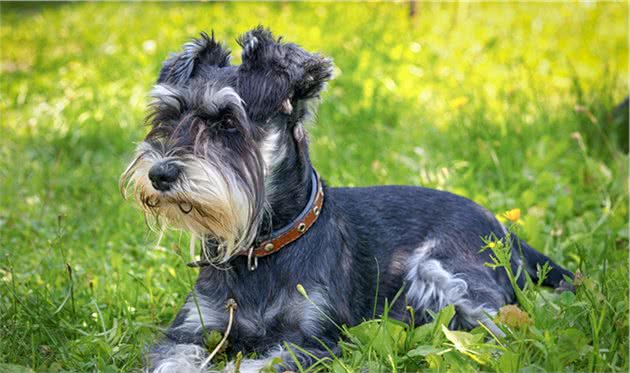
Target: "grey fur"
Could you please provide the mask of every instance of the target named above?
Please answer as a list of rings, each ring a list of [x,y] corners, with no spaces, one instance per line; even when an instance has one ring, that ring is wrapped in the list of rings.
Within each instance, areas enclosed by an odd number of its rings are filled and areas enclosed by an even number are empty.
[[[490,318],[502,305],[515,302],[515,296],[504,270],[483,266],[490,261],[489,252],[480,252],[484,238],[492,235],[506,240],[506,229],[486,210],[469,200],[449,193],[417,187],[387,186],[360,188],[325,188],[325,200],[319,219],[306,234],[277,253],[259,259],[256,271],[249,271],[246,257],[238,255],[299,215],[310,196],[311,168],[304,124],[315,113],[313,104],[332,75],[332,60],[275,38],[260,26],[237,39],[243,48],[242,66],[229,65],[229,51],[204,33],[166,61],[156,85],[149,123],[153,127],[123,178],[123,184],[134,190],[147,210],[160,214],[148,205],[143,196],[149,195],[161,204],[193,207],[209,198],[191,189],[212,191],[222,185],[213,178],[226,179],[226,190],[242,190],[242,197],[225,205],[246,207],[247,226],[238,247],[220,254],[227,268],[201,267],[193,292],[161,340],[151,349],[149,371],[205,371],[204,331],[223,331],[228,322],[224,304],[230,297],[238,302],[234,326],[229,336],[229,352],[258,353],[261,359],[244,361],[241,371],[260,369],[271,362],[271,355],[285,360],[277,369],[293,369],[295,364],[279,346],[297,344],[310,353],[294,351],[303,367],[328,354],[314,336],[334,351],[341,334],[334,324],[355,325],[371,317],[377,291],[377,313],[402,288],[405,296],[391,307],[390,317],[408,321],[407,304],[414,308],[418,324],[430,321],[430,312],[454,303],[458,315],[451,327],[472,328],[480,322],[500,334]],[[512,235],[514,272],[525,262],[525,269],[535,279],[535,265],[548,262],[552,269],[543,285],[558,287],[572,274]],[[146,180],[147,165],[167,161],[183,168],[183,177],[172,186],[178,193],[157,193]],[[203,233],[202,252],[209,257],[216,256],[224,239],[211,230]],[[196,219],[221,219],[214,205],[202,203],[202,213]],[[203,172],[191,172],[188,162],[202,162],[206,180]],[[304,299],[295,288],[301,283],[311,300]],[[195,184],[185,181],[195,174]],[[180,219],[188,219],[184,207]],[[227,191],[224,198],[235,198]]]

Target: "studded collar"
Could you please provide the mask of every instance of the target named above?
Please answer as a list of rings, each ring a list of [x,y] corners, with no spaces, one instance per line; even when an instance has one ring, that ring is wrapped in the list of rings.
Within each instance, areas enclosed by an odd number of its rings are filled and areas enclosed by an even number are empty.
[[[324,196],[323,188],[320,177],[313,168],[311,179],[311,191],[308,203],[296,219],[282,228],[272,232],[269,238],[251,247],[247,253],[240,254],[248,256],[248,269],[255,270],[257,266],[257,258],[266,256],[275,253],[287,245],[297,240],[308,231],[318,218],[321,212]]]
[[[241,256],[247,256],[248,269],[252,271],[256,269],[258,264],[258,257],[262,257],[270,255],[278,251],[289,244],[295,241],[305,234],[317,220],[322,210],[324,195],[322,183],[320,177],[313,168],[311,179],[311,192],[308,202],[300,214],[289,224],[271,233],[268,238],[262,241],[258,241],[246,252],[241,254]],[[196,261],[187,264],[191,267],[200,267],[209,265],[210,263],[206,261]]]

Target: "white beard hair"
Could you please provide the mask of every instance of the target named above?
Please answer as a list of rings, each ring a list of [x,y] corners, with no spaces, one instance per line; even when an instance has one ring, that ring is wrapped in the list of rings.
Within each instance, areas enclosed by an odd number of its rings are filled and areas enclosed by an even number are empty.
[[[214,263],[225,263],[234,256],[243,253],[253,242],[257,233],[255,229],[260,218],[252,208],[253,204],[234,173],[227,167],[222,168],[208,160],[191,157],[171,157],[167,154],[163,155],[156,151],[145,141],[138,146],[136,156],[121,177],[120,188],[124,197],[133,195],[143,210],[149,227],[156,231],[164,231],[165,225],[177,229],[192,232],[192,240],[202,237],[203,254],[207,255],[204,236],[214,237],[218,245],[214,255],[206,259]],[[157,162],[169,160],[181,168],[182,172],[179,180],[165,193],[158,192],[153,187],[148,177],[149,169]]]

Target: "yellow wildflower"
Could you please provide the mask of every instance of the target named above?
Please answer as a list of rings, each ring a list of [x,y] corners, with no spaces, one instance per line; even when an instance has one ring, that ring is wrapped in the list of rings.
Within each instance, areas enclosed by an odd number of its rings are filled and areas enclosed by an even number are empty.
[[[521,211],[519,208],[515,208],[505,212],[503,215],[505,218],[513,222],[515,222],[519,220],[521,215]]]

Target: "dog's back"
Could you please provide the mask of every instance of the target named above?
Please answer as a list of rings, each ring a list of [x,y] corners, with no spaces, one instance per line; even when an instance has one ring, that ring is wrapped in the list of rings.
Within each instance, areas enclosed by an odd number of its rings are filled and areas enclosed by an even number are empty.
[[[448,304],[465,303],[461,311],[465,313],[466,309],[482,307],[484,312],[494,314],[503,304],[515,302],[514,291],[503,269],[493,269],[484,265],[491,262],[492,250],[483,250],[488,240],[506,240],[507,229],[488,211],[470,200],[450,193],[420,187],[400,186],[377,186],[361,188],[329,188],[329,202],[335,205],[334,210],[346,220],[349,228],[347,234],[354,235],[357,245],[353,249],[356,262],[369,267],[362,270],[375,275],[378,269],[380,279],[379,290],[381,297],[388,297],[390,301],[396,292],[404,286],[407,299],[415,309],[436,311]],[[510,244],[512,248],[512,271],[516,274],[523,258],[529,275],[536,281],[536,266],[548,262],[551,267],[545,285],[558,287],[564,276],[573,277],[570,273],[510,233]],[[376,294],[375,278],[363,295]],[[473,318],[459,320],[463,326],[472,326],[477,321]],[[524,273],[517,279],[520,286],[524,285]],[[427,318],[419,317],[421,323]]]

